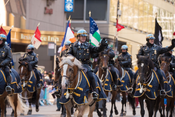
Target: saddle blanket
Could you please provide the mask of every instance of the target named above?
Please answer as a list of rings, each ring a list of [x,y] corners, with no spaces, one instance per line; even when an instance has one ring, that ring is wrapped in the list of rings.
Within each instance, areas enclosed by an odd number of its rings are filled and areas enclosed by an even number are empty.
[[[65,104],[69,102],[71,100],[70,95],[71,94],[72,94],[72,98],[73,102],[77,104],[78,105],[80,105],[88,103],[88,95],[90,92],[90,84],[88,79],[83,71],[81,71],[80,80],[80,82],[77,88],[76,89],[72,89],[72,90],[68,88],[68,91],[67,89],[63,89],[62,92],[61,96],[60,101],[61,104]],[[95,78],[96,85],[98,90],[97,91],[97,92],[99,96],[98,102],[99,101],[103,99],[106,99],[107,98],[104,92],[98,77],[94,74],[95,75],[94,79]]]
[[[165,74],[162,70],[162,74],[164,82],[164,87],[166,92],[166,96],[171,97],[173,97],[173,92],[174,94],[173,89],[174,91],[174,86],[175,82],[174,79],[170,73],[169,72],[169,77],[168,75],[169,79],[168,81]]]
[[[147,84],[143,84],[143,88],[139,87],[141,86],[139,79],[140,79],[139,75],[137,76],[136,83],[136,90],[134,96],[135,97],[140,97],[145,94],[147,97],[148,98],[152,100],[155,100],[157,98],[159,87],[160,82],[158,77],[155,71],[153,70],[152,69],[152,74],[150,78],[150,80]]]
[[[32,93],[35,92],[37,83],[37,80],[36,75],[34,71],[32,71],[33,74],[31,78],[30,78],[28,82],[27,81],[25,87],[26,87],[28,91]],[[40,82],[42,86],[44,85],[41,73],[38,71],[40,79]]]
[[[112,87],[111,87],[113,80],[112,74],[111,73],[109,69],[108,72],[106,75],[105,79],[103,80],[100,79],[101,83],[103,83],[103,87],[104,91],[112,91]],[[96,75],[98,76],[99,71],[98,73],[97,71]]]
[[[122,77],[117,79],[118,82],[117,87],[119,87],[119,88],[121,92],[125,92],[129,89],[127,88],[130,87],[131,83],[131,79],[129,74],[125,69],[124,72],[122,76]]]
[[[12,89],[14,92],[15,93],[21,93],[22,91],[21,82],[19,74],[14,70],[16,69],[11,69],[11,74],[10,72],[11,78],[11,85]],[[7,83],[5,74],[4,73],[1,68],[0,71],[0,96],[4,93],[6,85],[8,85],[5,83]]]

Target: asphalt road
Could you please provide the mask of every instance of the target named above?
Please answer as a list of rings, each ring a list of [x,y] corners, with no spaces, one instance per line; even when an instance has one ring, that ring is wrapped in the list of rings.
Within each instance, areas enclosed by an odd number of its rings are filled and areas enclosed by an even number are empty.
[[[56,105],[52,105],[54,106],[40,106],[40,111],[38,112],[35,111],[35,108],[33,108],[33,114],[31,115],[25,115],[25,116],[26,117],[60,117],[61,112],[57,111],[56,110]],[[136,117],[140,117],[140,108],[136,108],[136,115],[134,116],[132,114],[132,108],[128,106],[130,105],[127,103],[127,113],[125,117]],[[111,104],[108,102],[107,105],[107,110],[108,108],[107,115],[109,117]],[[121,102],[116,102],[117,107],[120,114],[121,108]],[[7,117],[10,117],[11,109],[12,108],[8,108],[7,111]],[[148,113],[146,109],[145,112],[145,117],[148,117]],[[96,112],[93,113],[94,117],[98,117]],[[114,115],[113,113],[113,117],[119,117],[119,115]],[[158,111],[157,117],[161,117],[160,116]],[[24,116],[20,116],[20,117],[24,117]],[[73,115],[71,116],[73,117]]]

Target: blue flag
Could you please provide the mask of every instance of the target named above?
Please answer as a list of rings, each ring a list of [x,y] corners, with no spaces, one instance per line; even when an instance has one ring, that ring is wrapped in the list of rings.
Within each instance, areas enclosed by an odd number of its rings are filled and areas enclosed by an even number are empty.
[[[7,42],[9,47],[11,48],[11,29],[10,29],[8,34],[7,37]],[[12,61],[12,66],[14,66],[13,57],[12,59],[11,63]]]
[[[10,29],[8,34],[7,37],[7,42],[9,47],[11,48],[11,29]]]

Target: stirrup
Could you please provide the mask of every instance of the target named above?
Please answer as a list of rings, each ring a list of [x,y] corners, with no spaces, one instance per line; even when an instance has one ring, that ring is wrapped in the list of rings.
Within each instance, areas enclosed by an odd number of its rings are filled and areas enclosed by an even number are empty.
[[[11,94],[12,93],[12,89],[11,86],[7,85],[5,89],[8,94]]]
[[[160,92],[160,96],[166,96],[166,92],[165,89],[161,89]]]
[[[117,89],[117,85],[115,83],[112,88],[114,91]]]
[[[127,93],[132,93],[133,92],[133,88],[131,87],[129,87],[127,91],[129,92]]]
[[[42,88],[41,87],[41,83],[38,83],[37,86],[38,89]]]
[[[98,96],[97,92],[94,91],[93,90],[92,95],[93,100],[97,100],[98,98]]]

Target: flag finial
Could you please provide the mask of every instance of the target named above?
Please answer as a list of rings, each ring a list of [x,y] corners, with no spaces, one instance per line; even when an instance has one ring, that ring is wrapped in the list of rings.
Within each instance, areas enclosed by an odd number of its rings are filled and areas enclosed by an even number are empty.
[[[2,22],[1,26],[1,28],[3,24]]]
[[[14,25],[12,25],[11,28],[12,30],[14,27]]]
[[[91,11],[89,11],[89,17],[91,17]]]
[[[71,16],[70,14],[68,20],[70,21],[71,20]]]
[[[40,21],[37,26],[37,28],[40,24]]]

